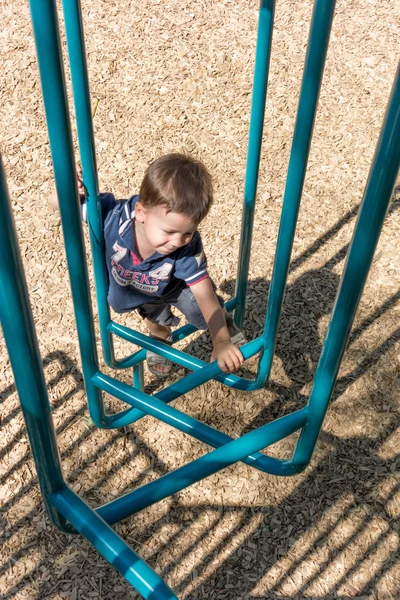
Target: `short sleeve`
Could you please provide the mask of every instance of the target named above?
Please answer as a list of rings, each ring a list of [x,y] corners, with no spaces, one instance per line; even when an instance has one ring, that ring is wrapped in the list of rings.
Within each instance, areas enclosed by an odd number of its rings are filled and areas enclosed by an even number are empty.
[[[106,218],[109,213],[113,210],[117,203],[113,194],[111,193],[101,193],[99,196],[100,200],[102,215],[102,219],[103,225]],[[88,220],[87,207],[86,201],[81,204],[81,209],[82,221],[87,224]]]
[[[202,280],[209,277],[207,269],[207,260],[204,252],[200,234],[196,232],[191,241],[183,250],[182,255],[176,260],[174,275],[177,279],[181,279],[185,281],[188,286],[192,286],[198,283]]]

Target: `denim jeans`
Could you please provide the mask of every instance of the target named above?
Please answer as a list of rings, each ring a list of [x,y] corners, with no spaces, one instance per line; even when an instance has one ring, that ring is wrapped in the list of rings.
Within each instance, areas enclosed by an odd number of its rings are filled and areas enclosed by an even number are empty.
[[[137,310],[142,317],[160,325],[167,326],[177,326],[181,319],[171,312],[171,306],[176,307],[186,318],[190,324],[201,330],[209,329],[203,316],[199,306],[189,286],[183,283],[182,286],[177,287],[165,296],[153,300],[138,307]],[[223,308],[224,302],[222,298],[216,294],[219,303]],[[212,282],[214,290],[216,289],[214,283]]]

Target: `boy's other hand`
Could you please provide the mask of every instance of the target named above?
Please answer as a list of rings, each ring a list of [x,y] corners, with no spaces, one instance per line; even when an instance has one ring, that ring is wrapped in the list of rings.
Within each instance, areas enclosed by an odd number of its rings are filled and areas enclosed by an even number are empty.
[[[76,171],[78,192],[82,202],[85,197],[85,187],[83,182],[83,178],[82,167],[78,164],[76,164]],[[53,192],[49,198],[48,202],[50,207],[54,210],[59,210],[59,206],[57,193]]]
[[[81,198],[85,196],[85,187],[83,181],[83,174],[81,165],[77,164],[76,165],[76,171],[77,179],[78,191],[79,195]]]
[[[233,373],[238,370],[244,361],[244,358],[238,347],[237,347],[229,341],[215,343],[211,357],[211,361],[217,360],[219,366],[223,372],[228,373],[228,372]]]

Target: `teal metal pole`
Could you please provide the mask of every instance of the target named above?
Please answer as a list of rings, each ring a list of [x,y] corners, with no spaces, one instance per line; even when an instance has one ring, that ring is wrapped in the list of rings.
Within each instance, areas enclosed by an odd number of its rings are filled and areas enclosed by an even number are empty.
[[[65,484],[63,478],[52,417],[34,325],[20,253],[7,190],[2,160],[0,155],[0,320],[12,367],[38,476],[40,487],[49,516],[54,525],[66,533],[70,533],[74,531],[66,522],[65,518],[54,507],[49,500],[49,495],[62,489]]]
[[[0,157],[0,316],[0,320],[7,346],[34,459],[40,486],[48,514],[53,524],[66,533],[82,533],[94,546],[128,581],[146,600],[177,600],[176,596],[159,576],[82,500],[66,486],[63,478],[55,433],[28,295],[26,283],[7,191],[2,161]]]
[[[30,6],[38,59],[54,172],[62,222],[69,273],[86,391],[93,421],[99,427],[104,421],[104,406],[100,392],[92,383],[91,378],[98,370],[98,363],[87,269],[75,168],[75,164],[66,92],[55,0],[30,0]]]
[[[144,370],[143,361],[137,365],[134,366],[132,375],[133,379],[133,387],[143,392],[144,390]]]
[[[257,39],[253,89],[249,136],[242,219],[242,223],[239,256],[235,296],[237,303],[234,315],[235,323],[242,328],[245,311],[248,276],[251,248],[255,206],[260,159],[266,99],[275,7],[275,0],[261,0]]]
[[[176,596],[167,585],[132,548],[121,539],[119,535],[112,530],[97,513],[87,506],[85,502],[71,490],[67,487],[51,496],[50,500],[54,505],[93,545],[104,558],[119,571],[136,590],[147,600],[177,600]]]
[[[141,416],[148,414],[213,447],[220,447],[232,441],[231,437],[174,408],[164,405],[200,385],[199,381],[200,377],[202,383],[214,376],[219,369],[218,364],[215,362],[203,368],[201,372],[193,373],[152,396],[147,395],[121,382],[100,372],[92,379],[97,387],[126,403],[133,405]],[[281,475],[293,474],[289,461],[282,461],[259,453],[247,456],[244,460],[247,464],[265,472]],[[110,427],[121,426],[120,421],[125,415],[118,414],[108,417]],[[132,410],[131,414],[127,413],[130,417],[137,415]],[[258,344],[258,340],[249,343]]]
[[[180,429],[180,422],[184,427],[191,421],[195,422],[200,426],[206,427],[205,425],[174,408],[166,406],[169,402],[186,393],[194,389],[217,375],[221,370],[216,360],[174,383],[157,394],[150,396],[126,384],[99,372],[94,375],[92,380],[95,385],[127,403],[137,407],[145,412]],[[247,358],[252,354],[254,349],[259,348],[262,340],[258,339],[248,343],[243,349],[244,357]],[[110,429],[114,422],[114,419],[110,418]]]
[[[145,351],[149,350],[158,354],[191,370],[197,370],[201,369],[209,363],[195,357],[157,340],[139,332],[130,329],[113,321],[110,325],[110,331],[124,339],[140,346],[145,349],[137,352],[137,360],[140,361],[145,358]],[[243,379],[233,374],[227,374],[221,373],[215,378],[219,381],[236,389],[246,391],[252,380]],[[262,346],[262,340],[256,346],[254,343],[250,346],[252,353],[248,358],[259,352]],[[241,346],[241,350],[243,354],[245,346]]]
[[[121,497],[112,502],[97,509],[100,516],[108,523],[115,523],[157,502],[218,471],[243,459],[249,454],[271,445],[293,433],[303,426],[307,418],[307,408],[298,411],[285,416],[244,435],[172,472]]]
[[[308,463],[316,443],[329,402],[357,309],[372,261],[396,180],[400,165],[400,63],[399,63],[388,106],[379,138],[354,232],[328,330],[314,380],[309,403],[309,416],[306,425],[302,431],[292,461],[300,466]]]
[[[181,395],[181,390],[176,390],[174,385],[150,397],[144,394],[139,394],[128,385],[103,374],[99,373],[94,379],[95,384],[102,390],[124,402],[141,408],[142,415],[148,414],[205,443],[212,447],[218,448],[230,442],[234,439],[226,434],[175,409],[162,405]],[[290,461],[277,459],[258,452],[254,454],[250,454],[242,461],[261,471],[277,475],[292,475],[293,471]],[[120,427],[120,419],[124,417],[119,414],[109,417],[111,427]],[[138,412],[140,409],[130,409]]]
[[[289,164],[272,278],[268,301],[264,331],[264,352],[259,363],[257,380],[251,389],[257,389],[263,386],[269,377],[274,353],[279,321],[286,283],[298,214],[305,176],[316,111],[328,46],[335,6],[335,0],[316,0],[311,23],[295,128]]]
[[[87,192],[86,199],[91,248],[92,254],[100,333],[102,344],[104,359],[107,365],[111,367],[119,366],[114,356],[114,351],[112,335],[107,329],[110,322],[110,312],[107,300],[109,283],[104,256],[105,250],[96,161],[96,157],[88,75],[80,0],[63,0],[63,8],[70,66],[80,152],[83,171],[83,178]]]

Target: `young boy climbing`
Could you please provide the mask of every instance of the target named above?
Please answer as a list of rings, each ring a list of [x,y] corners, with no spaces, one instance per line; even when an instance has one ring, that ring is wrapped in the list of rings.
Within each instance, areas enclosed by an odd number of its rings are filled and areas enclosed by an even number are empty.
[[[235,372],[243,362],[243,357],[237,345],[244,342],[244,336],[236,327],[223,307],[223,301],[215,292],[215,287],[208,274],[207,263],[198,227],[209,211],[213,200],[212,179],[205,166],[199,161],[185,155],[174,153],[157,158],[147,169],[138,194],[128,200],[117,202],[111,193],[101,194],[101,201],[104,231],[106,261],[109,277],[108,303],[118,314],[136,309],[144,320],[151,336],[169,343],[171,334],[171,326],[177,325],[180,319],[171,312],[171,306],[177,307],[185,316],[188,322],[200,329],[209,329],[213,344],[212,359],[217,360],[220,367],[224,372]],[[167,376],[171,369],[171,362],[155,353],[147,352],[147,363],[151,372],[158,376]],[[82,198],[85,192],[81,170],[78,166],[78,190]],[[86,223],[86,205],[82,203],[82,216]]]

